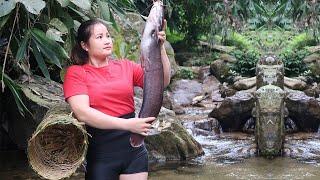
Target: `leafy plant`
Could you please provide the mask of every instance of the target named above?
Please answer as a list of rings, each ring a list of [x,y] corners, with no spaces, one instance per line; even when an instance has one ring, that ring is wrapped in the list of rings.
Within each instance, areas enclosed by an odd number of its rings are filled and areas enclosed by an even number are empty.
[[[193,72],[190,68],[186,67],[181,67],[178,71],[175,76],[175,78],[182,79],[194,79],[195,76]]]
[[[233,64],[232,63],[231,70],[233,71],[244,76],[251,76],[251,77],[255,75],[255,69],[257,61],[260,59],[261,54],[257,51],[253,49],[250,49],[246,51],[236,50],[230,53],[233,56],[238,60]]]
[[[307,49],[293,50],[289,48],[285,48],[279,55],[280,59],[283,61],[285,69],[285,75],[290,77],[291,76],[297,76],[301,74],[306,71],[307,71],[307,67],[303,60],[306,56],[310,54],[310,53]]]

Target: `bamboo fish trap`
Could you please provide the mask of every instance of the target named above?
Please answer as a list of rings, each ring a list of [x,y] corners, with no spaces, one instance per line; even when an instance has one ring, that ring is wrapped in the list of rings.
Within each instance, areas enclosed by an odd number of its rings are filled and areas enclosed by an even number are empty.
[[[86,131],[83,124],[78,121],[70,115],[70,111],[66,112],[67,107],[63,105],[61,106],[57,106],[49,110],[43,120],[38,126],[28,143],[28,154],[29,162],[33,170],[45,179],[60,179],[70,177],[84,161],[88,144],[88,139]]]

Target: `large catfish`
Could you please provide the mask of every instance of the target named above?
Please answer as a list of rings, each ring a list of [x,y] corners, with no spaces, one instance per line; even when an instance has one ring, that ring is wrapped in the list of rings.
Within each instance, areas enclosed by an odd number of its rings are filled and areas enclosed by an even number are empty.
[[[141,50],[140,58],[144,72],[144,81],[143,100],[141,109],[139,113],[139,118],[153,117],[157,117],[160,111],[162,104],[163,99],[164,81],[163,67],[161,57],[161,51],[160,42],[158,38],[158,32],[162,30],[164,20],[163,5],[162,1],[156,0],[158,1],[154,1],[152,8],[146,22],[144,30],[142,36],[140,48]],[[133,147],[141,146],[144,142],[144,136],[138,134],[132,133],[130,138],[130,142]]]

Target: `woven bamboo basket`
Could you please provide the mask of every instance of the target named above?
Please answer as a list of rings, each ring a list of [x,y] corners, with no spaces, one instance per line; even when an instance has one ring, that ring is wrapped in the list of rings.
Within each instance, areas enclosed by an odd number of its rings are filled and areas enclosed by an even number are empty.
[[[32,169],[45,179],[60,179],[70,177],[84,161],[88,145],[88,137],[84,125],[63,110],[63,105],[62,107],[54,108],[48,112],[43,120],[38,126],[28,143],[28,158]]]

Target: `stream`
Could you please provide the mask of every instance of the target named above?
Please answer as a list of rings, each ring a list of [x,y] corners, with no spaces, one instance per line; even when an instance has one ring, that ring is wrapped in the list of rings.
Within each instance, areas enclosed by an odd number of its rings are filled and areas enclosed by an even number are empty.
[[[208,120],[207,115],[212,110],[212,103],[204,101],[202,107],[185,107],[186,114],[179,116],[183,124],[189,132],[203,147],[205,154],[197,158],[181,162],[169,162],[161,164],[150,164],[149,180],[193,180],[197,179],[201,180],[218,179],[281,179],[319,179],[320,175],[320,136],[316,133],[299,133],[286,135],[283,152],[284,156],[273,159],[269,159],[257,157],[256,146],[254,139],[254,134],[236,133],[223,133],[223,132],[200,130],[194,126],[195,122]],[[0,152],[0,180],[11,180],[40,179],[29,167],[23,151]],[[73,180],[84,179],[84,174],[81,168],[69,179]]]

